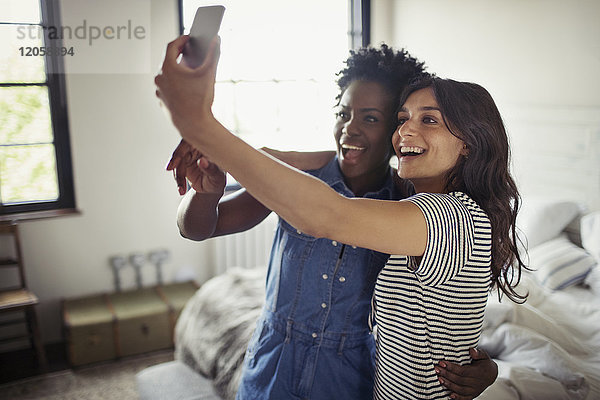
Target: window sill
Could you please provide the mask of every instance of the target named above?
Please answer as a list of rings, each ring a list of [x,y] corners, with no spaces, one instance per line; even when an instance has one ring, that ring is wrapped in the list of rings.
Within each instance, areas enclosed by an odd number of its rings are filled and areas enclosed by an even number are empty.
[[[57,209],[55,210],[36,211],[30,212],[16,213],[12,214],[0,215],[0,222],[11,222],[16,223],[16,222],[36,220],[50,218],[65,216],[69,216],[80,215],[81,211],[77,209]]]

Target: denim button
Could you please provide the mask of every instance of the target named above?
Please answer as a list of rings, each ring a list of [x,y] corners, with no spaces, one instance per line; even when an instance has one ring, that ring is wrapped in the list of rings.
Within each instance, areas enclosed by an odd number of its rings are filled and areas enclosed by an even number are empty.
[[[328,279],[328,275],[327,274],[323,274],[322,277],[325,281],[326,280]]]
[[[338,242],[337,244],[337,241],[333,240],[335,241],[332,241],[332,245],[334,246],[337,246]]]
[[[311,336],[314,338],[317,338],[318,334],[317,336],[317,333],[313,332]]]
[[[339,278],[340,283],[341,282],[345,282],[346,278],[342,276],[342,277]]]
[[[296,230],[297,234],[301,234],[302,232],[300,230]]]
[[[322,303],[321,306],[324,310],[327,306],[327,304],[326,303]]]

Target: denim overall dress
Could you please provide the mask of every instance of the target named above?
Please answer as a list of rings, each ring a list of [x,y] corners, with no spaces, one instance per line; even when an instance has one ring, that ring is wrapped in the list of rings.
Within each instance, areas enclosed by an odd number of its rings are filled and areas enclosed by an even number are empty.
[[[324,239],[317,239],[307,235],[280,219],[275,235],[266,280],[266,299],[262,314],[246,351],[241,381],[237,395],[237,400],[260,399],[329,399],[368,399],[372,397],[374,375],[375,345],[368,328],[368,316],[371,308],[370,303],[377,275],[386,262],[389,255]],[[323,168],[308,172],[330,185],[333,189],[347,197],[355,197],[346,186],[336,158]],[[378,192],[368,193],[364,197],[380,199],[398,199],[399,195],[394,188],[391,172],[385,184]]]

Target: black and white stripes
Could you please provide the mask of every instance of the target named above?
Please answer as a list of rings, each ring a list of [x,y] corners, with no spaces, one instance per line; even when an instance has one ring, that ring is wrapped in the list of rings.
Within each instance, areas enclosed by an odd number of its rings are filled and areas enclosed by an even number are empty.
[[[465,365],[470,360],[468,349],[477,345],[480,336],[491,276],[491,226],[485,213],[465,193],[455,192],[448,194],[419,194],[408,199],[421,209],[427,221],[428,233],[428,243],[422,259],[418,260],[414,257],[392,256],[378,277],[374,295],[373,319],[377,326],[377,365],[374,398],[379,399],[447,399],[450,393],[438,381],[434,366],[441,359]]]

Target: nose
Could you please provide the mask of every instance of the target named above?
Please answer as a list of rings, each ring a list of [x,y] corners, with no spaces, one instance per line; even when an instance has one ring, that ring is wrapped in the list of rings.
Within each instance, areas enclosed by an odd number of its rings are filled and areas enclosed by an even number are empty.
[[[349,136],[355,136],[361,133],[359,129],[358,124],[354,117],[350,117],[344,124],[342,128],[342,134]]]
[[[408,137],[410,136],[414,136],[415,133],[412,126],[412,122],[410,120],[406,120],[403,124],[398,126],[396,132],[400,138]]]
[[[402,125],[398,125],[392,136],[392,145],[396,151],[400,148],[400,143],[402,139],[411,136],[415,134],[408,120],[406,120]]]

